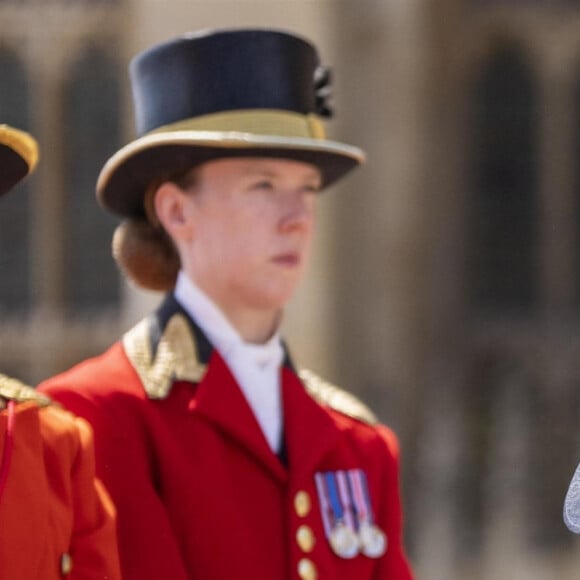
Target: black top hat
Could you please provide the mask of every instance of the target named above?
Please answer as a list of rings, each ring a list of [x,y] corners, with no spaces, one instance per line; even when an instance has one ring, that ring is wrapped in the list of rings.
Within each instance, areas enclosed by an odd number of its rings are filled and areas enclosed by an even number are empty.
[[[355,147],[327,140],[320,116],[328,116],[329,110],[326,103],[328,74],[320,64],[315,47],[304,39],[286,32],[261,29],[234,29],[205,32],[181,37],[154,47],[137,56],[130,65],[138,138],[115,154],[102,169],[97,185],[97,196],[105,208],[124,216],[144,215],[143,198],[146,188],[154,179],[179,173],[211,159],[223,157],[257,156],[287,158],[313,163],[321,170],[324,186],[331,184],[364,161],[364,153]]]
[[[0,125],[0,195],[4,195],[8,191],[34,169],[38,159],[38,148],[37,143],[34,138],[25,132],[11,127],[7,125]]]

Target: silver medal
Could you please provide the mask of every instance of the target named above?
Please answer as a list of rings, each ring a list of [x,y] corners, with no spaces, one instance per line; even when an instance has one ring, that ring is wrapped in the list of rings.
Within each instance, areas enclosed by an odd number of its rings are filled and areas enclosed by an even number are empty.
[[[355,531],[344,523],[339,521],[330,532],[329,538],[329,542],[335,554],[345,559],[352,559],[359,553],[360,547],[359,538]]]
[[[370,558],[379,558],[385,553],[387,546],[387,538],[383,531],[373,524],[367,523],[363,523],[359,530],[359,535],[361,551],[364,555]]]

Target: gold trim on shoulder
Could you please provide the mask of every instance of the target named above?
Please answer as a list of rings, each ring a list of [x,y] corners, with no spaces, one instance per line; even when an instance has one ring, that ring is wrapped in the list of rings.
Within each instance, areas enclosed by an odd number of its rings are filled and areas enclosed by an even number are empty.
[[[356,397],[350,393],[325,381],[314,373],[306,369],[301,369],[298,374],[299,378],[303,381],[307,391],[314,400],[339,412],[345,415],[371,425],[376,425],[379,421],[372,411]]]
[[[28,386],[16,379],[0,374],[0,410],[5,406],[5,401],[12,400],[18,403],[33,401],[42,408],[52,404],[52,400],[48,397],[38,392],[33,388]]]
[[[173,315],[169,320],[163,332],[154,355],[152,351],[151,338],[151,319],[147,318],[143,320],[125,334],[122,341],[126,353],[138,375],[149,398],[154,399],[163,399],[168,396],[174,381],[180,380],[192,382],[199,382],[206,372],[206,366],[199,361],[198,351],[196,341],[185,316],[179,313]]]

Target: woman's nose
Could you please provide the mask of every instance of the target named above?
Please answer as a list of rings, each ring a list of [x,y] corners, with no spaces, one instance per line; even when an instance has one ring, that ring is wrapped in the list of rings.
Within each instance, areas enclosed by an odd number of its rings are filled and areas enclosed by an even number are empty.
[[[291,197],[284,205],[284,210],[281,219],[281,227],[285,230],[308,228],[312,223],[314,212],[314,200],[312,195],[297,195]]]

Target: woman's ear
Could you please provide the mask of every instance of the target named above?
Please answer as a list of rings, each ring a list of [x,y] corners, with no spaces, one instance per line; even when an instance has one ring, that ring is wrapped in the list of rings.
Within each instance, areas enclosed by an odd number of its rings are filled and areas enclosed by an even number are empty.
[[[157,190],[154,197],[154,206],[156,215],[164,229],[176,243],[180,241],[190,241],[192,233],[192,222],[190,214],[188,211],[188,193],[182,190],[179,186],[172,182],[167,181],[161,184]]]

